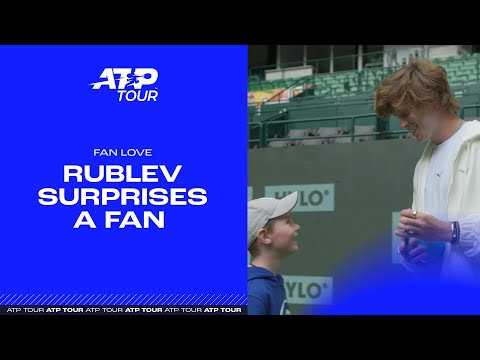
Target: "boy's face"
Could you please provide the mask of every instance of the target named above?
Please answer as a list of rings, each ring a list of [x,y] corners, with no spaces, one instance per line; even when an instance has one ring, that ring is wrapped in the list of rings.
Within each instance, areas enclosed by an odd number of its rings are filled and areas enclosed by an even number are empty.
[[[297,235],[301,225],[296,224],[291,217],[290,213],[288,213],[275,219],[269,235],[271,239],[271,246],[279,255],[286,256],[290,255],[298,251],[299,247],[295,238]]]

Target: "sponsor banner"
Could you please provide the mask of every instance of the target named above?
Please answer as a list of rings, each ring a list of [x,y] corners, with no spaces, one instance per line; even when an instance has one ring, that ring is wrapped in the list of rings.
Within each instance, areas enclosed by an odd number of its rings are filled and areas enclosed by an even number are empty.
[[[299,95],[306,89],[312,88],[312,86],[308,84],[296,86],[287,89],[283,88],[277,88],[269,90],[248,91],[248,106],[252,106],[259,105],[265,103],[269,105],[273,104],[289,102],[289,99]]]
[[[333,301],[333,277],[315,276],[302,276],[284,275],[285,288],[289,304],[300,304],[323,305],[331,305]]]
[[[265,197],[269,197],[282,198],[295,191],[299,191],[297,204],[293,210],[293,212],[311,212],[334,211],[334,202],[335,184],[331,183],[332,184],[312,184],[290,185],[285,185],[265,186]]]

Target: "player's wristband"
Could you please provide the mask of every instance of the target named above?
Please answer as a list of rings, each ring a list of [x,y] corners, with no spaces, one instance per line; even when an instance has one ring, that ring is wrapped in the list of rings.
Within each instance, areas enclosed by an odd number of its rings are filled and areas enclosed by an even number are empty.
[[[459,243],[460,235],[460,229],[458,221],[454,221],[451,223],[452,229],[452,236],[451,243],[452,245],[456,245]]]

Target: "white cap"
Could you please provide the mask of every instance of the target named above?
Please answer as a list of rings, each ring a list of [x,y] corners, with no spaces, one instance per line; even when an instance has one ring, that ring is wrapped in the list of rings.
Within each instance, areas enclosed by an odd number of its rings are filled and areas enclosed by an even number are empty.
[[[291,211],[296,205],[298,198],[298,192],[296,191],[281,199],[271,198],[260,198],[252,200],[248,202],[248,249],[256,239],[258,231],[264,227],[269,220],[283,215]]]

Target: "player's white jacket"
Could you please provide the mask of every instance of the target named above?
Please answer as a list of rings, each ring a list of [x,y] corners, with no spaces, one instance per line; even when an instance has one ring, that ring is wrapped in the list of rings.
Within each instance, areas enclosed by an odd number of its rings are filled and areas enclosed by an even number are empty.
[[[458,221],[460,226],[460,240],[458,245],[446,244],[442,268],[442,279],[457,281],[464,283],[480,285],[480,121],[474,120],[463,134],[462,144],[454,162],[454,167],[450,181],[448,196],[448,204],[447,213],[449,221]],[[413,198],[412,209],[423,212],[425,208],[425,188],[429,163],[435,144],[430,140],[416,166],[413,181]],[[405,266],[411,270],[415,268],[404,262]]]

